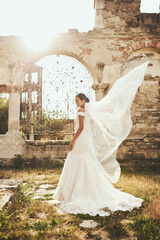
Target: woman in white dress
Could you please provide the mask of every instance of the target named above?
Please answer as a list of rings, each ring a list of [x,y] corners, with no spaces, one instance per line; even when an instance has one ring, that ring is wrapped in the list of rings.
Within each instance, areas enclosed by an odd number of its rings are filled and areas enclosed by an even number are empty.
[[[60,201],[60,205],[66,212],[76,214],[80,213],[94,215],[107,216],[112,212],[119,210],[126,211],[142,205],[143,200],[135,197],[130,194],[121,191],[115,188],[112,184],[118,181],[120,174],[120,166],[116,159],[117,148],[128,135],[131,129],[132,125],[130,110],[131,105],[138,89],[144,78],[144,76],[148,63],[144,63],[131,71],[123,77],[117,80],[109,92],[101,101],[93,103],[89,103],[89,99],[84,94],[80,93],[75,97],[75,101],[78,108],[77,115],[75,119],[75,134],[70,144],[70,150],[66,159],[62,173],[55,194],[55,199]]]

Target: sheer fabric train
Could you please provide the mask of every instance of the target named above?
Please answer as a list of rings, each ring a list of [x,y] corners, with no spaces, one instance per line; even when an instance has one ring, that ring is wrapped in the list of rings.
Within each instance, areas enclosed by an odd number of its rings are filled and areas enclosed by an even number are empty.
[[[117,80],[107,95],[103,99],[98,102],[92,103],[85,103],[85,112],[78,112],[75,121],[75,130],[78,130],[78,115],[82,115],[84,118],[84,128],[80,135],[76,141],[73,150],[69,152],[56,190],[54,198],[60,201],[61,208],[67,212],[76,214],[79,213],[94,215],[106,216],[117,210],[123,210],[121,211],[131,210],[136,207],[140,207],[143,201],[142,199],[134,197],[131,194],[125,193],[115,188],[112,184],[118,181],[120,174],[120,166],[116,159],[117,148],[128,135],[130,132],[132,124],[130,108],[136,93],[144,78],[144,76],[148,63],[145,63],[131,70],[128,74]]]

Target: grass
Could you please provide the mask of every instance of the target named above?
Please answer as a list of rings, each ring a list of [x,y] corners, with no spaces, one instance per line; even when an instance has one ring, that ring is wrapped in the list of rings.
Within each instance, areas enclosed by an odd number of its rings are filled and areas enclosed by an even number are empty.
[[[122,173],[119,181],[116,185],[116,187],[135,196],[143,198],[144,200],[143,206],[130,212],[128,211],[124,212],[118,211],[107,217],[93,216],[80,214],[76,215],[66,214],[58,214],[56,206],[47,204],[47,202],[42,200],[32,200],[31,197],[32,196],[31,192],[39,188],[40,184],[52,184],[56,187],[63,167],[58,167],[53,169],[41,168],[25,168],[16,170],[14,169],[0,169],[0,178],[5,178],[9,179],[22,180],[24,184],[20,185],[11,201],[6,208],[0,212],[0,240],[51,240],[55,239],[62,240],[79,240],[90,239],[101,240],[107,238],[114,240],[124,239],[129,240],[160,240],[160,169],[157,161],[149,168],[150,162],[148,161],[142,162],[144,164],[135,162],[131,164],[122,163]],[[93,229],[87,229],[79,226],[82,220],[92,219],[97,222],[98,226]],[[51,194],[45,194],[44,197],[50,200]]]
[[[36,183],[37,181],[37,184],[45,183],[52,184],[52,183],[57,184],[59,180],[59,177],[61,173],[62,169],[55,169],[50,170],[46,169],[26,169],[18,170],[8,169],[9,170],[2,169],[4,170],[0,170],[0,178],[3,179],[7,179],[22,180],[23,182]]]

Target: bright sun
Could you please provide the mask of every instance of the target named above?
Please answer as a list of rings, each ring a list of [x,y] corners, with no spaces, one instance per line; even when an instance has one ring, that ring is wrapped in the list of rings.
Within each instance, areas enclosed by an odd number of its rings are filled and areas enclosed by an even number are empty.
[[[49,39],[56,37],[60,33],[66,32],[72,28],[76,28],[83,32],[90,30],[94,28],[94,5],[93,0],[13,0],[0,0],[0,22],[3,23],[0,29],[0,35],[18,35],[23,36],[28,47],[36,48],[45,47],[49,43]]]
[[[30,34],[26,35],[23,36],[23,41],[25,46],[30,49],[33,50],[42,50],[46,48],[50,45],[51,41],[54,36],[52,34],[52,36],[45,34],[38,33],[37,35]],[[56,38],[56,35],[55,36]]]

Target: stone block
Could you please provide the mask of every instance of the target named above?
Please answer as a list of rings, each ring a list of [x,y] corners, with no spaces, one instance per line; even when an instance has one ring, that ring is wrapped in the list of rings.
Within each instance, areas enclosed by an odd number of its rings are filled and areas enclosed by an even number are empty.
[[[79,224],[80,227],[87,228],[95,228],[98,224],[98,223],[92,220],[83,220],[82,223]]]
[[[138,117],[141,116],[141,112],[135,112],[134,115]]]
[[[13,195],[13,193],[6,191],[2,194],[0,194],[0,210],[2,210],[9,201]]]
[[[52,150],[52,146],[50,145],[46,145],[45,148],[46,151],[51,151]]]
[[[156,96],[157,98],[158,94],[158,82],[150,81],[148,82],[143,82],[143,83],[140,88],[139,90],[141,94],[142,93],[145,94],[148,99],[151,104],[151,102],[153,103],[157,102]]]
[[[105,0],[97,0],[99,1],[95,1],[95,9],[97,10],[101,9],[105,9]]]
[[[103,29],[104,27],[103,16],[101,15],[97,15],[96,17],[95,24],[95,28],[98,28]]]
[[[144,123],[137,123],[136,126],[137,128],[142,129],[142,128],[146,128],[146,124]]]
[[[1,181],[0,179],[0,210],[2,210],[9,201],[13,195],[14,190],[16,189],[21,182],[21,181],[10,180],[6,179],[2,179]]]
[[[146,135],[145,133],[141,133],[143,134],[139,133],[137,134],[129,135],[126,140],[130,141],[131,140],[137,140],[144,139]]]

